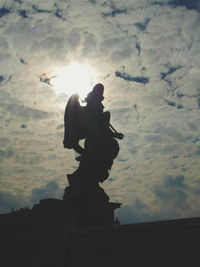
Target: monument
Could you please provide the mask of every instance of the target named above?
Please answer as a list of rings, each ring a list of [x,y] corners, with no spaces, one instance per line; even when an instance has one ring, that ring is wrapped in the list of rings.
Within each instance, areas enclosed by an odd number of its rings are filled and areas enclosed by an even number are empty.
[[[79,97],[77,94],[71,96],[69,99],[65,109],[64,122],[65,127],[63,144],[64,148],[73,149],[80,155],[75,159],[80,162],[77,170],[73,173],[67,175],[69,186],[65,188],[65,192],[63,197],[68,216],[74,225],[78,227],[87,226],[110,225],[114,224],[114,210],[120,207],[121,203],[115,203],[109,202],[109,197],[99,184],[105,181],[109,176],[109,171],[112,167],[113,161],[117,156],[119,152],[119,146],[116,139],[123,139],[123,134],[117,132],[110,123],[110,112],[104,112],[104,107],[102,103],[103,99],[104,86],[99,83],[94,86],[92,91],[86,96],[86,106],[80,106]],[[84,147],[80,146],[79,141],[84,139]]]
[[[68,101],[65,112],[65,130],[64,147],[74,150],[81,155],[77,158],[79,165],[75,172],[67,175],[69,185],[65,190],[63,199],[42,199],[39,204],[35,204],[31,210],[27,208],[14,211],[8,214],[0,214],[0,236],[1,266],[18,266],[22,267],[29,266],[57,267],[88,266],[137,266],[141,267],[152,266],[176,266],[200,266],[199,254],[200,244],[200,218],[192,218],[121,225],[116,225],[114,218],[114,210],[120,207],[120,203],[109,202],[109,197],[104,191],[99,184],[107,179],[114,160],[119,152],[119,147],[116,139],[122,139],[123,135],[116,132],[110,124],[110,112],[103,112],[103,84],[97,84],[86,98],[87,105],[83,108],[79,103],[77,95],[73,95]],[[84,148],[79,145],[80,139],[85,139]]]

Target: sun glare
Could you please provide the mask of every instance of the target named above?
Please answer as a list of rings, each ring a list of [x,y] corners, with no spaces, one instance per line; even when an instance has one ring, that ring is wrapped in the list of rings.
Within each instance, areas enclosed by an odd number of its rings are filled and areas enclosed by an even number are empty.
[[[51,83],[52,84],[54,89],[57,94],[61,94],[64,93],[70,96],[75,93],[79,95],[81,99],[84,99],[89,91],[91,91],[91,87],[97,82],[97,73],[90,67],[86,65],[77,63],[71,63],[70,65],[57,69],[54,73],[54,77],[52,78]]]

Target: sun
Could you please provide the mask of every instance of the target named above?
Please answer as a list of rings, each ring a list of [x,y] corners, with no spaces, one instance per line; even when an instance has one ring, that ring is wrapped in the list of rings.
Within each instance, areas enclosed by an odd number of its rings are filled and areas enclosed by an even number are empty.
[[[81,99],[84,99],[87,95],[90,90],[91,92],[91,88],[96,82],[97,84],[97,74],[94,69],[87,65],[74,62],[73,62],[68,65],[67,66],[56,69],[54,72],[53,78],[51,79],[51,83],[54,89],[57,94],[61,94],[65,93],[66,95],[70,96],[75,93],[78,94]]]

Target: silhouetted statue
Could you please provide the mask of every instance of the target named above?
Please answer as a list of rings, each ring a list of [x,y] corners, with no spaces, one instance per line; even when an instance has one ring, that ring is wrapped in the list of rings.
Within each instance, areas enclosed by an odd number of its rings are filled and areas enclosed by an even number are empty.
[[[67,175],[70,186],[66,188],[64,198],[84,198],[90,192],[91,194],[91,187],[103,191],[102,190],[97,183],[102,182],[107,179],[114,160],[117,156],[119,151],[119,146],[116,139],[123,139],[123,134],[117,132],[110,124],[110,113],[103,111],[104,107],[102,103],[103,99],[104,86],[101,84],[96,84],[91,92],[87,95],[86,102],[86,106],[82,107],[79,102],[79,95],[72,95],[68,101],[65,111],[64,122],[65,122],[64,147],[69,149],[73,149],[81,155],[76,159],[80,161],[78,169],[72,174]],[[84,148],[79,145],[80,139],[85,139]],[[109,198],[106,194],[106,202]],[[74,195],[78,192],[77,196]],[[90,193],[90,197],[92,197]]]

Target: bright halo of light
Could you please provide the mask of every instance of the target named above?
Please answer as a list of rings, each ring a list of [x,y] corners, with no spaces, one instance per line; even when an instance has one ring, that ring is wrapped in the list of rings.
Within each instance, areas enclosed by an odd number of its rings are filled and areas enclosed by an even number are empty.
[[[74,62],[67,66],[59,68],[55,71],[53,76],[55,76],[51,79],[51,83],[56,93],[59,94],[65,93],[66,95],[70,96],[73,94],[79,94],[80,98],[83,99],[87,96],[88,92],[91,91],[92,87],[97,81],[97,73],[90,67],[86,65],[77,63]]]

